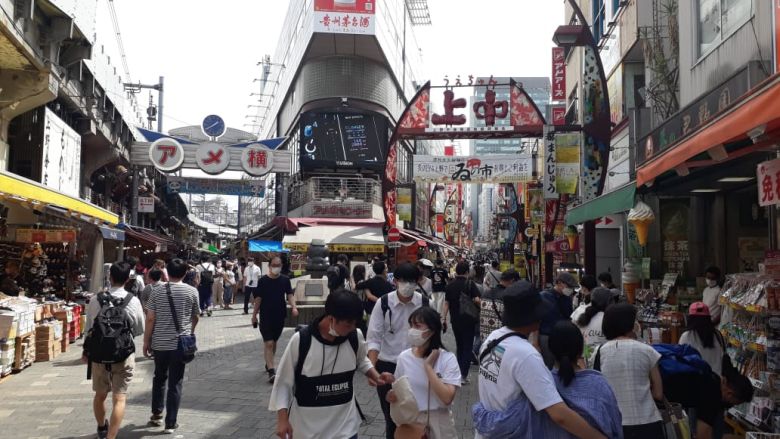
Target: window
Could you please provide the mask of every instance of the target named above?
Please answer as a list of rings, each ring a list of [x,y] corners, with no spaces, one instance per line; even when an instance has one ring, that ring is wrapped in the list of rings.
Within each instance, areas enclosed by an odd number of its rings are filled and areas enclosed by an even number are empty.
[[[724,38],[727,38],[750,18],[752,7],[752,0],[698,0],[698,32],[699,56],[703,56],[723,41]]]
[[[605,0],[593,0],[592,4],[593,18],[592,22],[593,24],[593,35],[596,42],[600,41],[602,37],[605,33],[606,27],[606,17]]]

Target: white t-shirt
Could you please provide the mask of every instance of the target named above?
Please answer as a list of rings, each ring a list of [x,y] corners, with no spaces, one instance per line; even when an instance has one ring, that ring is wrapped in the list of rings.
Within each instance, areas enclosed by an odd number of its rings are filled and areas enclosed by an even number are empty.
[[[579,318],[585,311],[589,305],[583,302],[579,304],[577,308],[573,311],[570,317],[572,321],[576,324]]]
[[[592,366],[592,360],[598,347],[607,341],[602,332],[602,324],[604,312],[599,312],[592,317],[588,325],[580,328],[583,334],[585,347],[585,359],[588,365]]]
[[[243,277],[245,281],[245,286],[252,287],[257,287],[259,279],[262,275],[262,270],[257,265],[247,266],[244,271],[244,275]]]
[[[512,336],[502,341],[493,351],[485,356],[480,365],[479,376],[479,394],[480,400],[488,410],[504,410],[510,402],[516,399],[524,393],[538,412],[563,401],[556,388],[551,371],[545,366],[542,356],[528,341],[518,336]],[[480,357],[490,341],[512,332],[509,328],[503,327],[490,334],[480,349]]]
[[[635,340],[621,339],[608,341],[600,347],[600,359],[601,371],[615,393],[622,416],[622,425],[629,426],[653,423],[662,419],[651,394],[650,371],[658,362],[661,357],[651,346]]]
[[[234,286],[236,283],[235,273],[231,269],[227,269],[226,271],[225,269],[225,280],[224,282],[225,286]]]
[[[394,374],[396,378],[406,376],[408,379],[418,405],[419,411],[430,410],[434,410],[447,407],[431,389],[430,393],[431,397],[429,406],[428,399],[429,381],[425,370],[424,359],[416,357],[411,348],[402,352],[398,357],[396,370]],[[440,350],[439,357],[434,366],[434,370],[445,384],[451,384],[457,387],[461,387],[461,374],[456,356],[451,352]]]
[[[680,338],[678,344],[688,344],[697,350],[705,361],[709,364],[713,372],[720,376],[722,374],[723,354],[723,349],[717,336],[714,337],[712,348],[705,348],[698,334],[694,331],[685,331]]]
[[[710,311],[710,315],[714,317],[720,317],[722,307],[719,303],[719,298],[721,294],[721,288],[717,286],[715,287],[706,287],[703,292],[703,301],[708,307]]]
[[[423,290],[429,295],[432,293],[432,280],[426,277],[424,277],[422,282],[420,282],[420,286],[421,285]]]

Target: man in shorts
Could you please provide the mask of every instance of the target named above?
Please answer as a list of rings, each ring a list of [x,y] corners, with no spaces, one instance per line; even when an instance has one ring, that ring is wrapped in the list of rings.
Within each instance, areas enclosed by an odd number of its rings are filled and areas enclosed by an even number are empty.
[[[291,314],[294,319],[298,314],[295,299],[289,278],[281,274],[282,264],[281,258],[277,256],[270,261],[268,274],[261,277],[253,293],[254,307],[252,318],[252,326],[259,326],[264,343],[265,368],[268,375],[268,382],[273,383],[276,373],[274,366],[274,356],[276,352],[277,342],[282,333],[287,312],[285,301],[291,306]]]

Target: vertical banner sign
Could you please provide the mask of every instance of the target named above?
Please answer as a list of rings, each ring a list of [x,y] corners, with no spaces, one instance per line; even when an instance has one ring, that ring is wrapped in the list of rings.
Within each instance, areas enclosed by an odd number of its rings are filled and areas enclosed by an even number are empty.
[[[552,117],[553,125],[557,126],[566,124],[566,107],[562,105],[557,105],[552,107]]]
[[[565,56],[564,49],[559,47],[553,47],[552,52],[552,101],[566,101],[566,77]]]
[[[558,194],[576,194],[580,169],[580,133],[560,133],[555,135],[556,171],[556,185]]]
[[[549,125],[545,125],[544,130],[544,151],[543,190],[545,199],[554,199],[558,198],[558,191],[556,182],[557,172],[556,160],[557,160],[555,136],[553,128]]]
[[[439,235],[443,234],[444,230],[444,215],[442,214],[436,214],[436,234]]]
[[[397,190],[397,210],[399,217],[400,221],[411,222],[412,220],[412,188],[408,187],[399,187]]]
[[[757,170],[758,195],[758,199],[760,206],[767,206],[780,204],[780,158],[775,160],[764,162],[758,165]]]

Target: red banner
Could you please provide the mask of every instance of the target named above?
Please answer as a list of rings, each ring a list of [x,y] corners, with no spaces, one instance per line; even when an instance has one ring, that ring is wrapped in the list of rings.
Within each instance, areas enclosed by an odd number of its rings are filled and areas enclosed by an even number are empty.
[[[566,101],[566,72],[565,53],[563,48],[557,47],[552,48],[552,92],[551,101]]]
[[[558,106],[552,106],[552,117],[553,125],[565,125],[566,111],[566,107],[562,105]]]
[[[436,231],[437,235],[440,234],[444,233],[444,215],[442,214],[436,214]]]

